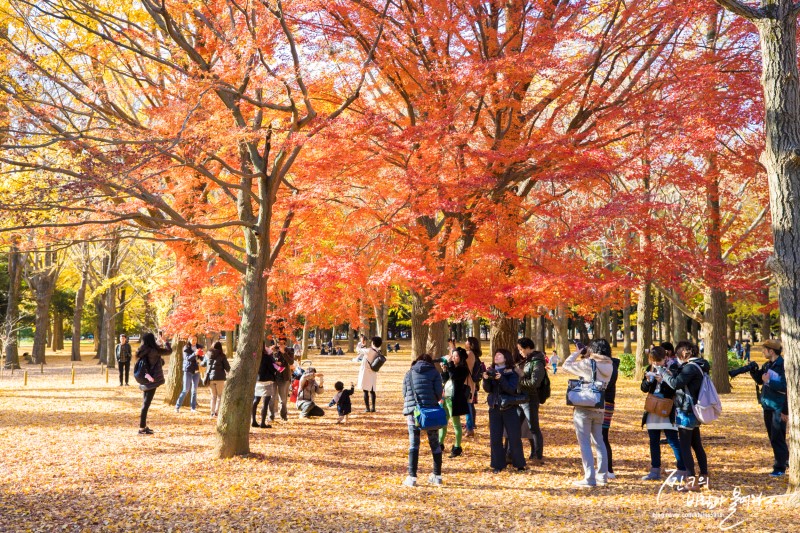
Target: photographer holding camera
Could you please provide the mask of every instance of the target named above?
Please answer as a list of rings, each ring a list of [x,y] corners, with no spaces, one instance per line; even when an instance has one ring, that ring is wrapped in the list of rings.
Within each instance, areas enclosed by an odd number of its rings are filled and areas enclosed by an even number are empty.
[[[781,355],[782,351],[782,344],[780,340],[770,339],[763,343],[762,348],[764,355],[768,360],[759,370],[755,363],[750,363],[757,368],[751,368],[750,373],[756,384],[761,386],[760,401],[764,414],[764,420],[769,440],[773,450],[775,460],[770,477],[781,477],[785,475],[785,471],[788,464],[789,454],[786,439],[786,422],[782,420],[781,414],[786,406],[787,397],[786,392],[787,387],[784,366],[784,361]]]

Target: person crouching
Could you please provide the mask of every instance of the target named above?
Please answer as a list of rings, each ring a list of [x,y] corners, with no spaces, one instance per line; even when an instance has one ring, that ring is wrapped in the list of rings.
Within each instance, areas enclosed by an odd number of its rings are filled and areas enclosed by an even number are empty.
[[[300,412],[299,418],[319,417],[324,416],[324,410],[314,403],[315,395],[323,391],[324,389],[322,373],[316,373],[316,369],[310,366],[300,379],[298,388],[297,403],[297,407]]]

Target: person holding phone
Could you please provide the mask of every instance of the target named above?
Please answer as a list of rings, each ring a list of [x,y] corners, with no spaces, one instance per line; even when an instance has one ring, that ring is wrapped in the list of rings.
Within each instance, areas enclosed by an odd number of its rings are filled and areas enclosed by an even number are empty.
[[[608,476],[608,456],[603,437],[604,408],[576,407],[573,412],[573,421],[581,453],[584,473],[584,478],[573,483],[578,487],[584,488],[607,485]],[[606,339],[598,339],[593,341],[588,348],[579,342],[575,342],[578,349],[565,360],[562,367],[564,371],[582,378],[590,382],[593,378],[592,361],[596,369],[596,380],[602,382],[604,386],[610,381],[613,373],[613,364],[611,360],[611,348]],[[593,445],[597,455],[596,464],[592,452]]]
[[[506,468],[506,453],[503,444],[503,434],[507,435],[509,450],[513,466],[519,471],[525,471],[526,465],[521,440],[521,420],[515,405],[503,407],[502,400],[503,395],[516,396],[520,377],[514,367],[513,356],[509,350],[500,348],[496,350],[493,360],[494,362],[483,374],[483,390],[488,394],[490,439],[491,459],[490,463],[493,473],[497,474]]]
[[[197,404],[197,390],[200,378],[199,369],[199,361],[203,356],[203,345],[197,343],[197,336],[191,335],[183,349],[183,388],[176,403],[176,412],[179,412],[187,393],[191,392],[190,400],[191,412],[196,412]]]
[[[148,371],[145,377],[150,384],[163,384],[165,380],[163,372],[163,361],[162,356],[170,354],[171,350],[157,346],[155,335],[151,333],[145,333],[142,338],[142,342],[135,356],[137,360],[145,358]],[[143,402],[140,414],[140,428],[138,433],[141,435],[151,435],[154,433],[147,425],[147,419],[148,411],[155,394],[158,385],[153,386],[139,385],[143,392]]]

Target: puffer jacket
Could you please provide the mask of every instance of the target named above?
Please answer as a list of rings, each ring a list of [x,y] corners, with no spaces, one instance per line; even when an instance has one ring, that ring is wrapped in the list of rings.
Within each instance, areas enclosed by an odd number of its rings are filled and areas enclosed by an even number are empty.
[[[417,399],[421,407],[434,407],[441,400],[443,392],[443,385],[441,376],[433,364],[426,361],[416,361],[405,375],[403,383],[404,404],[403,409],[403,415],[411,415],[417,405]]]
[[[225,381],[227,376],[226,372],[230,371],[230,366],[226,356],[221,350],[212,349],[207,357],[205,357],[201,365],[208,368],[209,380],[212,381]]]
[[[696,404],[703,380],[704,374],[708,373],[710,369],[710,364],[705,359],[699,358],[690,358],[687,362],[682,364],[676,375],[660,366],[659,371],[663,378],[663,382],[675,390],[675,407],[684,412],[690,412],[692,409],[692,405]]]
[[[197,359],[196,351],[199,349],[203,349],[203,345],[198,344],[193,346],[187,343],[183,348],[183,372],[194,373],[199,372],[199,365]]]
[[[503,368],[500,379],[483,379],[483,390],[488,393],[487,400],[490,409],[497,407],[499,409],[501,402],[501,395],[516,395],[519,382],[519,376],[517,372],[514,368]]]

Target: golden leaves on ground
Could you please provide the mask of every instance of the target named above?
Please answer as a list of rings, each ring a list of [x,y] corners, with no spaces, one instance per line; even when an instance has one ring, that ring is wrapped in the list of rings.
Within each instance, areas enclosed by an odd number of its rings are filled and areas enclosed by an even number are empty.
[[[540,531],[638,531],[715,530],[744,521],[737,529],[749,531],[790,531],[796,512],[782,502],[753,501],[753,497],[781,495],[786,481],[768,478],[772,456],[755,396],[745,382],[735,382],[734,394],[724,397],[723,419],[702,429],[710,466],[711,483],[702,500],[690,500],[667,487],[658,498],[659,483],[639,481],[649,468],[648,439],[640,424],[644,396],[637,383],[621,378],[611,435],[617,479],[607,487],[581,491],[570,486],[582,473],[570,410],[563,402],[566,376],[560,372],[553,378],[553,396],[541,409],[546,464],[523,473],[492,474],[489,469],[488,428],[484,403],[480,405],[476,438],[463,440],[464,457],[444,460],[442,488],[426,485],[432,461],[424,438],[421,446],[418,488],[411,489],[400,485],[406,471],[408,447],[400,387],[408,355],[391,356],[378,378],[377,414],[362,413],[360,391],[353,396],[353,413],[347,426],[336,425],[335,409],[327,409],[323,419],[302,422],[291,405],[288,422],[276,421],[271,429],[251,429],[251,456],[221,461],[211,459],[214,425],[208,414],[209,390],[200,389],[198,413],[178,412],[155,398],[147,421],[156,435],[144,437],[137,434],[141,394],[137,388],[107,384],[91,362],[77,363],[78,378],[75,386],[69,385],[69,362],[51,356],[44,375],[31,373],[28,387],[22,387],[21,374],[0,376],[0,531]],[[315,368],[325,373],[328,390],[318,399],[326,406],[335,380],[354,381],[359,367],[346,356],[314,359]],[[662,465],[675,468],[670,448],[662,446]],[[739,487],[741,500],[733,501],[734,488]],[[448,452],[454,439],[450,430],[446,444]]]

